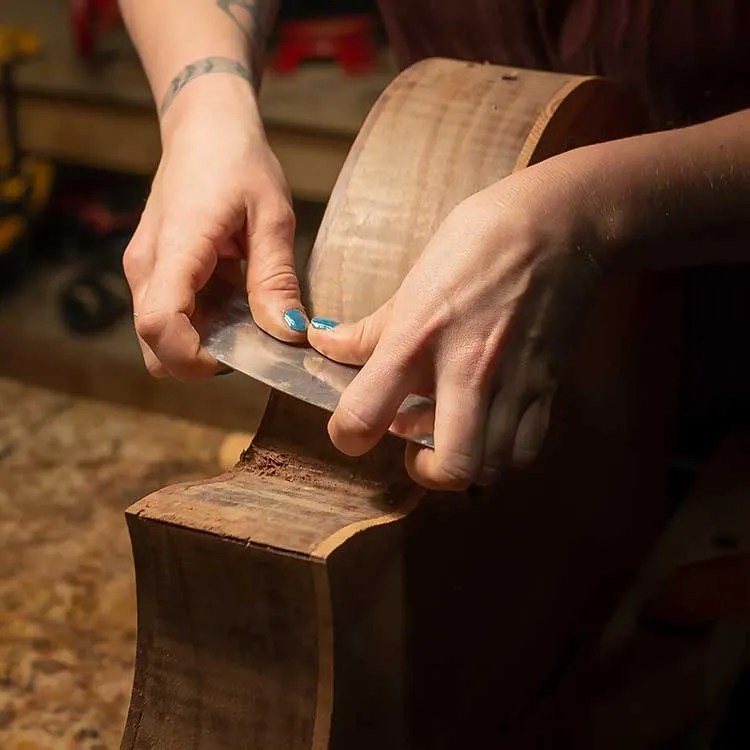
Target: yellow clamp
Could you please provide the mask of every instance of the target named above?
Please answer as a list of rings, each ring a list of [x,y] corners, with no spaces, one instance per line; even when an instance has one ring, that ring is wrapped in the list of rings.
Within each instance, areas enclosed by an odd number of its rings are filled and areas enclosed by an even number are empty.
[[[5,64],[17,62],[37,55],[41,49],[41,42],[39,37],[34,32],[20,28],[0,25],[0,64]]]

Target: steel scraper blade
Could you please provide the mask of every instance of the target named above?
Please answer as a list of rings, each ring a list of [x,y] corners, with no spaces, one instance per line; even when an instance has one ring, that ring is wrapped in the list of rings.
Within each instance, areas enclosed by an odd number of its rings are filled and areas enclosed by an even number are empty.
[[[333,412],[343,391],[355,377],[359,368],[342,365],[326,358],[311,347],[286,344],[268,335],[257,326],[250,313],[245,292],[223,283],[215,283],[210,291],[210,305],[201,305],[204,311],[196,324],[204,346],[210,354],[220,362],[290,396],[316,406],[329,412]],[[433,448],[434,400],[410,394],[403,403],[389,431],[409,441]]]

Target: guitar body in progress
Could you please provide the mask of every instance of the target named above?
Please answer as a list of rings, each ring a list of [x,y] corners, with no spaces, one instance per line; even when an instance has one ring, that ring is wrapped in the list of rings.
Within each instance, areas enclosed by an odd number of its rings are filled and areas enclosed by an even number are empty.
[[[138,588],[138,641],[135,680],[122,749],[207,750],[382,750],[540,747],[600,629],[659,530],[665,510],[665,456],[674,405],[676,298],[661,279],[632,278],[604,288],[561,386],[556,413],[541,459],[526,473],[509,473],[496,488],[460,494],[426,493],[411,483],[403,469],[403,444],[389,435],[372,453],[358,460],[339,455],[330,445],[324,428],[328,415],[276,393],[270,399],[253,443],[233,471],[212,480],[166,488],[138,502],[128,510]],[[643,126],[637,107],[612,83],[599,79],[434,59],[407,68],[385,91],[363,125],[332,194],[306,271],[305,296],[309,312],[351,321],[370,313],[391,296],[446,214],[463,199],[518,169],[570,148],[631,134]]]

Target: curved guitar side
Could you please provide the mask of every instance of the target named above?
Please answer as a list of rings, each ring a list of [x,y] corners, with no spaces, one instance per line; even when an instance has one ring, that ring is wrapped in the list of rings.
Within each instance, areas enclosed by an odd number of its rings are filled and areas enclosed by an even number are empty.
[[[605,290],[576,355],[543,456],[530,473],[508,475],[497,489],[460,495],[423,494],[403,473],[400,442],[390,438],[362,460],[347,459],[330,448],[325,431],[326,415],[275,393],[256,438],[233,473],[200,483],[167,488],[139,501],[128,512],[138,586],[138,643],[135,682],[122,748],[299,750],[392,748],[522,747],[537,730],[529,724],[533,706],[550,701],[616,599],[616,593],[653,539],[663,514],[664,452],[670,425],[674,368],[674,300],[656,280],[631,280]],[[629,134],[641,124],[638,111],[615,86],[603,80],[435,59],[422,62],[403,72],[386,90],[366,120],[333,191],[307,270],[307,309],[349,321],[371,312],[392,294],[441,220],[459,201],[518,168],[574,146]]]

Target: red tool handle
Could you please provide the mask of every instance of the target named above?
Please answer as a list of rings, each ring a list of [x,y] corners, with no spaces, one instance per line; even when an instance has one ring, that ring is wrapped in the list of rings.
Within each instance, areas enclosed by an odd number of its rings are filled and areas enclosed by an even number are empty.
[[[81,57],[90,57],[96,50],[100,40],[109,29],[119,23],[121,19],[117,0],[70,0],[70,10],[75,49]]]

